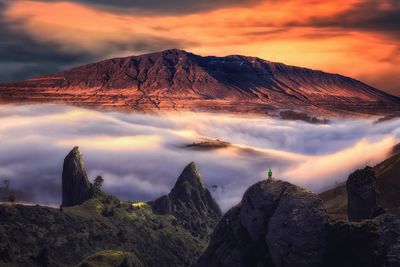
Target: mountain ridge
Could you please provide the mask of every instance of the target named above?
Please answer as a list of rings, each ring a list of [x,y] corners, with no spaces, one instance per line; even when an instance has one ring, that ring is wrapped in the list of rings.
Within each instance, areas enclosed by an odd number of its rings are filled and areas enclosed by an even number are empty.
[[[176,111],[184,110],[239,113],[276,114],[278,110],[293,109],[304,111],[317,115],[361,114],[385,115],[400,111],[400,98],[393,96],[354,79],[340,75],[268,61],[260,58],[238,55],[232,55],[223,57],[209,56],[200,56],[183,50],[172,49],[159,52],[135,56],[113,58],[77,67],[45,76],[38,77],[24,81],[0,85],[0,101],[5,102],[39,102],[64,103],[91,107],[112,108],[143,112]]]

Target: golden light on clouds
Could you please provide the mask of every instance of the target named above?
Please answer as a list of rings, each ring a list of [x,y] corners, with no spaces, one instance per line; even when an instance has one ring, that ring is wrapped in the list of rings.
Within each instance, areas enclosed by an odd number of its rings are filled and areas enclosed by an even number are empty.
[[[363,139],[358,142],[354,145],[331,154],[320,156],[310,156],[301,158],[301,164],[294,168],[287,171],[283,174],[286,177],[290,177],[289,181],[294,182],[308,183],[318,181],[320,177],[325,176],[336,172],[338,176],[337,179],[341,179],[340,174],[342,170],[350,169],[356,166],[361,168],[367,165],[373,166],[380,162],[383,159],[387,158],[392,148],[399,140],[392,136],[388,136],[383,139],[374,142]]]
[[[163,41],[171,40],[171,45],[176,44],[189,51],[203,55],[214,55],[241,54],[259,57],[270,60],[338,73],[361,79],[396,94],[398,81],[396,77],[400,77],[400,70],[397,66],[400,60],[398,40],[379,32],[364,31],[348,25],[341,27],[324,25],[323,21],[335,16],[340,23],[341,14],[363,4],[363,0],[353,0],[327,1],[309,0],[291,1],[260,1],[255,5],[228,7],[199,13],[175,14],[149,14],[137,11],[120,13],[98,8],[94,6],[68,2],[15,1],[10,5],[5,13],[9,20],[23,20],[22,27],[34,38],[56,43],[65,50],[106,51],[102,58],[131,55],[148,52],[162,46]],[[377,9],[385,11],[391,8],[389,1],[382,1]],[[114,44],[126,44],[118,49],[106,50],[107,46]],[[141,41],[136,47],[130,47],[128,43]],[[147,47],[146,42],[152,43],[153,46]]]
[[[95,136],[88,138],[78,138],[65,140],[61,140],[56,144],[63,146],[67,148],[75,146],[74,144],[80,144],[80,146],[87,149],[102,150],[130,151],[151,149],[155,149],[159,148],[159,144],[161,140],[160,136],[142,135],[138,135],[136,136],[110,137],[108,136]]]

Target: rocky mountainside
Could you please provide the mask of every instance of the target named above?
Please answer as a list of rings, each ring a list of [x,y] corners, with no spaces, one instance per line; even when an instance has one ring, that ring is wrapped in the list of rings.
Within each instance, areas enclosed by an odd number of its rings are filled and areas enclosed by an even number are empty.
[[[0,85],[0,103],[19,102],[65,103],[84,106],[133,110],[148,112],[178,110],[214,111],[267,114],[279,114],[279,110],[294,109],[316,116],[373,114],[384,115],[400,112],[400,99],[373,88],[359,81],[339,75],[267,61],[259,58],[235,55],[223,57],[208,56],[204,57],[180,50],[173,49],[155,53],[107,60],[75,68],[50,75],[19,82]]]
[[[295,266],[299,267],[326,266],[400,266],[400,221],[398,217],[386,214],[381,215],[373,219],[355,223],[333,220],[324,210],[322,201],[317,195],[286,182],[269,179],[255,184],[246,191],[241,202],[226,213],[214,231],[207,249],[194,266],[198,267],[273,266]]]
[[[218,205],[212,197],[210,192],[204,187],[203,179],[194,162],[192,162],[185,168],[179,177],[175,185],[169,194],[161,197],[154,201],[149,203],[156,214],[165,215],[171,214],[183,222],[183,226],[194,235],[208,240],[210,234],[219,220],[222,216],[222,211]]]
[[[400,215],[400,200],[399,196],[400,188],[400,152],[397,145],[393,148],[393,153],[390,157],[372,168],[368,167],[363,170],[359,170],[350,175],[347,184],[341,184],[334,188],[320,194],[319,196],[323,199],[325,208],[327,209],[330,215],[336,218],[348,219],[348,208],[350,209],[354,206],[358,206],[357,202],[362,201],[365,210],[360,214],[365,214],[377,212],[382,208],[389,213]],[[359,196],[354,199],[348,196],[348,191],[353,192],[360,192]],[[369,177],[360,181],[360,177]],[[354,221],[360,215],[355,215]],[[367,201],[370,204],[366,205]]]
[[[189,164],[180,176],[175,187],[167,197],[171,200],[171,212],[165,212],[161,215],[156,214],[148,203],[143,202],[135,203],[120,200],[103,192],[88,181],[81,152],[76,146],[65,158],[62,180],[63,205],[58,209],[48,207],[0,204],[0,266],[137,266],[190,266],[201,254],[207,245],[208,233],[214,228],[221,215],[220,209],[210,194],[204,187],[194,163]]]

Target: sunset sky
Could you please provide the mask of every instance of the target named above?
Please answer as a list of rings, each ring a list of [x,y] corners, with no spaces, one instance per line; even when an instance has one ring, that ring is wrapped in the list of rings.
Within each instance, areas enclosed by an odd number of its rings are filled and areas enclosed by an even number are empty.
[[[63,69],[112,57],[128,56],[174,48],[178,48],[202,55],[220,55],[238,54],[261,57],[265,59],[337,73],[356,78],[393,94],[400,95],[400,1],[396,0],[244,0],[113,0],[78,0],[72,1],[42,0],[29,1],[19,0],[0,0],[0,82],[6,82],[54,72]]]

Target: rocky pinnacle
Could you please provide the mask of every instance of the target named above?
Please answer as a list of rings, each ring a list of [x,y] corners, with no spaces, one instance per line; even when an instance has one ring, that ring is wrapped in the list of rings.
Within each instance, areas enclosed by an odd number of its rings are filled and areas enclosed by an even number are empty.
[[[155,213],[160,214],[173,214],[183,225],[187,229],[193,234],[207,238],[210,232],[216,224],[222,215],[220,208],[209,192],[204,186],[203,179],[197,168],[195,163],[192,162],[184,168],[175,185],[169,194],[161,197],[151,203],[152,206]]]
[[[71,206],[78,205],[89,199],[93,195],[93,191],[92,186],[89,181],[87,175],[84,165],[83,161],[83,157],[78,147],[74,147],[66,157],[65,157],[63,166],[62,179],[62,206],[67,207]]]

